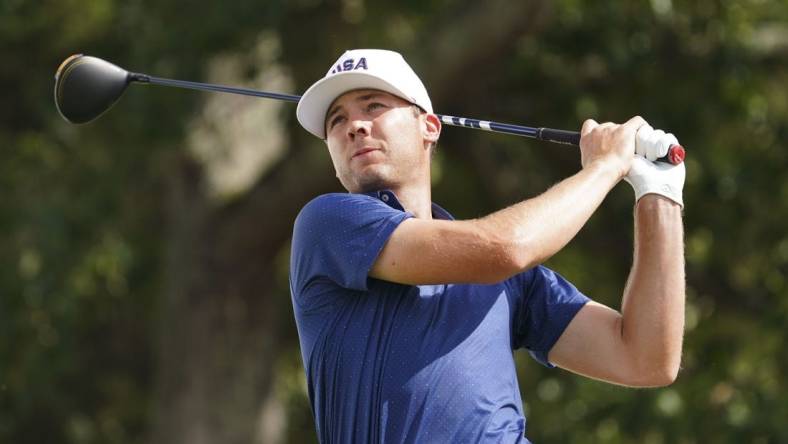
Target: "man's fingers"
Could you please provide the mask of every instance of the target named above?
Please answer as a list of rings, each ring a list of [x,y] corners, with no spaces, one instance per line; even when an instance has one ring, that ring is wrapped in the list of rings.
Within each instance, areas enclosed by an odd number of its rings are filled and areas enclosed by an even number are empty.
[[[584,122],[581,129],[581,136],[584,136],[591,132],[595,127],[599,125],[594,119],[588,119],[584,121]]]
[[[647,124],[640,127],[636,134],[636,154],[643,156],[651,162],[666,155],[671,145],[678,144],[676,137],[672,134],[658,129],[656,130]]]
[[[637,129],[635,137],[636,137],[635,150],[635,154],[648,158],[649,156],[649,151],[654,149],[649,148],[653,143],[652,138],[653,140],[654,130],[649,124],[644,124]]]
[[[595,127],[608,128],[613,127],[618,125],[612,122],[607,122],[600,124],[593,119],[588,119],[583,122],[581,132],[581,136],[584,136],[592,131]],[[634,116],[626,122],[623,126],[634,129],[636,132],[639,127],[649,124],[640,116]]]
[[[648,124],[645,119],[640,116],[635,116],[630,119],[624,124],[625,126],[632,127],[636,129],[644,125],[648,125]]]

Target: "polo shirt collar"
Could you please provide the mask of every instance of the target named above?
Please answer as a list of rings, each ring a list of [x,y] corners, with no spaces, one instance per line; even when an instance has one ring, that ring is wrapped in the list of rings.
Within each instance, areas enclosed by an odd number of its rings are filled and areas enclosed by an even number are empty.
[[[393,192],[389,190],[380,190],[380,191],[364,193],[364,194],[378,199],[390,206],[401,211],[405,211],[403,207]],[[436,219],[450,220],[454,220],[454,217],[447,211],[435,203],[431,203],[432,217]]]

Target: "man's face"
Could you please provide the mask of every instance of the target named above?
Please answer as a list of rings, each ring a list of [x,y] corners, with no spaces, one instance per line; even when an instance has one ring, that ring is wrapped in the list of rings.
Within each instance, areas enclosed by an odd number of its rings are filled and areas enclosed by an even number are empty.
[[[329,108],[326,118],[327,145],[340,182],[350,192],[365,192],[388,188],[396,188],[429,173],[430,152],[425,140],[430,140],[430,125],[425,114],[418,113],[415,106],[391,94],[377,90],[364,89],[351,91],[338,97]]]

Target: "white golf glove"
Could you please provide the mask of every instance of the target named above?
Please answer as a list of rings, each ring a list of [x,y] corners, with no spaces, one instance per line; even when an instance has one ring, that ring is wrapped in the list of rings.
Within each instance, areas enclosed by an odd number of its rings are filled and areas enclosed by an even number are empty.
[[[664,162],[653,162],[657,159],[666,155],[671,145],[678,144],[676,137],[672,134],[659,130],[654,130],[650,125],[643,125],[636,134],[635,155],[630,171],[624,179],[634,188],[636,202],[646,194],[658,194],[666,197],[684,207],[682,193],[686,171],[683,162],[677,165]]]

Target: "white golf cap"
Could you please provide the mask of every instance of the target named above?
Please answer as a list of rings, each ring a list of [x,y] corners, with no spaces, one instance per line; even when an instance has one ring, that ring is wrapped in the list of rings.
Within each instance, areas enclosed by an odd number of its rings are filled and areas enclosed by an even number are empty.
[[[364,89],[382,90],[417,105],[425,111],[432,113],[432,105],[426,89],[420,79],[399,53],[393,51],[374,49],[358,49],[347,51],[340,56],[323,78],[312,85],[303,95],[298,103],[296,112],[299,123],[309,132],[322,139],[326,139],[325,120],[329,106],[341,95],[351,90]]]

